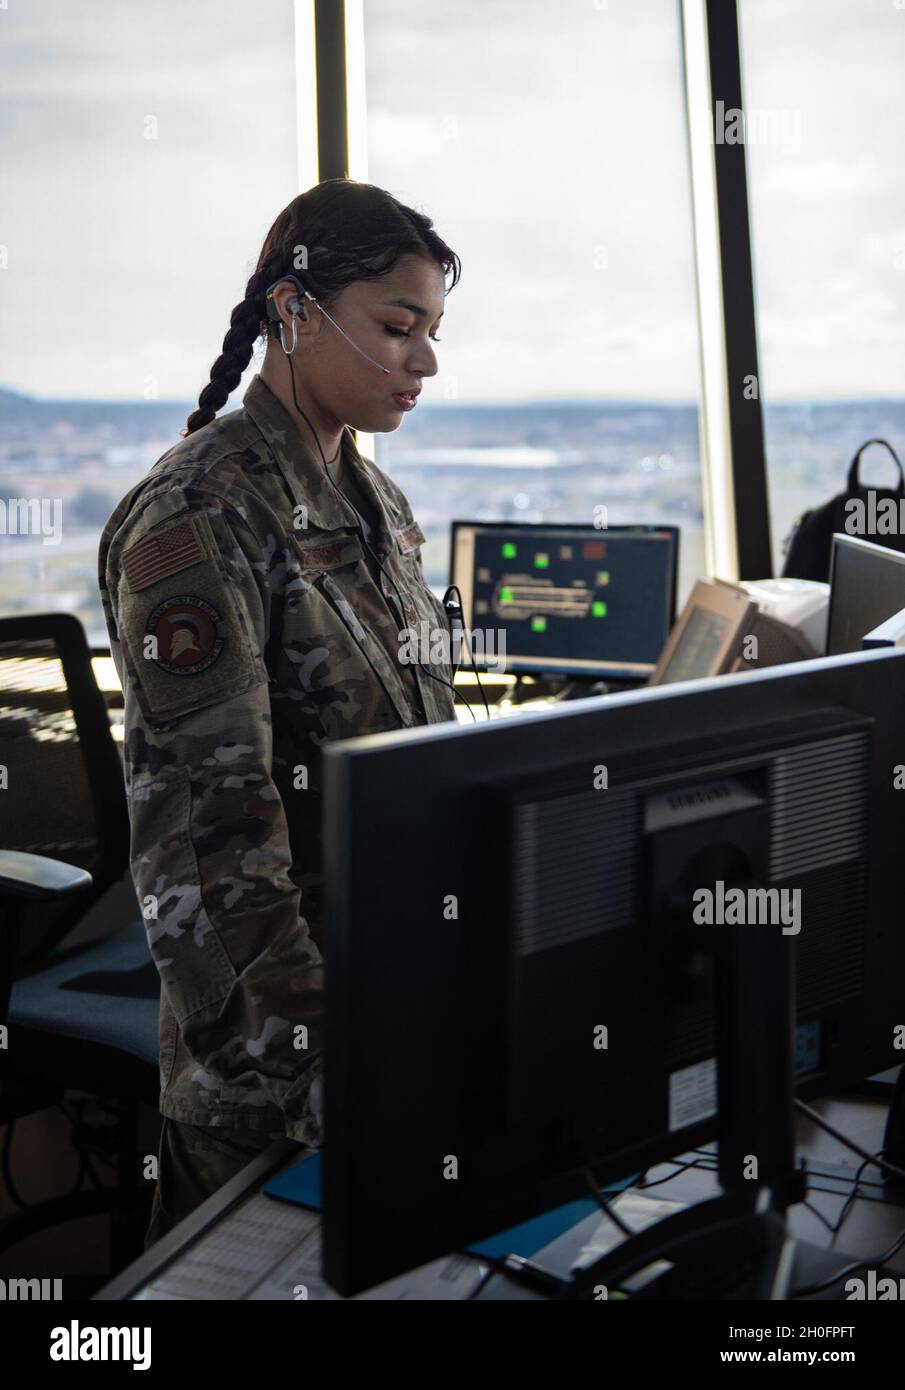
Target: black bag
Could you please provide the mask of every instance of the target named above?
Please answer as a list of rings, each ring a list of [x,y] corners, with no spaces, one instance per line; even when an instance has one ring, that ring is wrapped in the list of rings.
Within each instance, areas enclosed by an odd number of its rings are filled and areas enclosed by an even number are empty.
[[[853,500],[860,500],[864,506],[866,519],[869,523],[873,510],[870,505],[869,493],[873,494],[875,506],[885,499],[892,500],[898,511],[900,499],[905,499],[905,478],[900,460],[892,447],[885,439],[870,439],[859,448],[849,468],[847,492],[838,495],[822,507],[805,511],[795,525],[786,546],[786,555],[782,576],[829,582],[833,535],[837,532],[860,536],[877,544],[905,553],[905,535],[897,528],[892,535],[870,529],[855,529],[857,513],[845,505]],[[867,488],[861,485],[858,474],[861,454],[872,444],[882,444],[889,452],[898,468],[899,482],[895,489]]]

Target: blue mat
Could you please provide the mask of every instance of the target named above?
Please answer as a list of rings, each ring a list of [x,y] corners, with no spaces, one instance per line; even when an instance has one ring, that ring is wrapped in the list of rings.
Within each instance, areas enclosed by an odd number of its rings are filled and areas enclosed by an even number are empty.
[[[303,1206],[319,1210],[323,1208],[322,1193],[322,1155],[318,1152],[302,1159],[282,1171],[264,1184],[262,1190],[265,1194]]]

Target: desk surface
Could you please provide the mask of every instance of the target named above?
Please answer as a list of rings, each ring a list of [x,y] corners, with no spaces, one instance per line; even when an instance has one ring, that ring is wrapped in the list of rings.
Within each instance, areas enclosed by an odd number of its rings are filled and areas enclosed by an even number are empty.
[[[264,1196],[260,1187],[299,1155],[297,1146],[289,1140],[276,1142],[144,1255],[94,1295],[98,1299],[181,1299],[276,1300],[298,1298],[303,1285],[308,1299],[335,1299],[339,1297],[321,1278],[319,1270],[321,1215],[317,1212]],[[838,1218],[862,1160],[801,1115],[797,1121],[797,1147],[813,1174],[808,1206],[798,1204],[788,1212],[788,1229],[800,1240],[859,1259],[882,1253],[905,1227],[903,1208],[876,1200],[878,1169],[866,1169],[862,1182],[866,1193],[856,1199],[835,1241],[815,1211],[832,1224]],[[719,1191],[711,1150],[683,1156],[648,1172],[645,1194],[687,1204],[697,1203]],[[814,1106],[827,1121],[872,1153],[881,1147],[887,1107],[879,1101],[847,1098],[819,1101]],[[428,1267],[427,1283],[410,1289],[407,1296],[425,1299],[466,1297],[487,1267],[457,1255]],[[565,1276],[579,1251],[607,1218],[596,1212],[532,1255],[534,1262]],[[519,1299],[542,1297],[495,1273],[477,1293],[478,1299]],[[398,1280],[360,1297],[388,1299],[402,1297]],[[888,1262],[888,1267],[905,1273],[905,1250]],[[697,1165],[676,1171],[676,1164],[692,1159]]]

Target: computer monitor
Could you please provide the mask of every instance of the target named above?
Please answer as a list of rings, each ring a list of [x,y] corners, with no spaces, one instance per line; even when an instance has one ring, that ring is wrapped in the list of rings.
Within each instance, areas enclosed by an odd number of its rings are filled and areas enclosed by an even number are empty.
[[[495,523],[454,521],[451,536],[451,582],[461,590],[464,626],[479,633],[503,634],[506,656],[505,669],[511,672],[644,681],[651,675],[674,620],[679,529],[667,526],[610,526]],[[489,642],[471,642],[477,668],[488,665]]]
[[[901,712],[905,698],[905,652],[882,650],[576,701],[523,720],[464,727],[450,724],[369,736],[325,746],[325,851],[327,998],[325,1045],[325,1275],[347,1295],[587,1193],[585,1164],[600,1182],[616,1180],[710,1140],[716,1132],[713,953],[722,928],[693,921],[693,889],[728,883],[746,881],[800,907],[799,930],[752,924],[751,932],[782,932],[796,956],[797,1076],[801,1096],[837,1088],[897,1064],[894,1033],[905,1005],[905,954],[900,919],[905,883],[905,798],[894,786],[894,768],[902,759]]]
[[[860,650],[865,635],[905,606],[905,554],[859,538],[836,534],[833,538],[827,642],[827,654],[835,654]]]

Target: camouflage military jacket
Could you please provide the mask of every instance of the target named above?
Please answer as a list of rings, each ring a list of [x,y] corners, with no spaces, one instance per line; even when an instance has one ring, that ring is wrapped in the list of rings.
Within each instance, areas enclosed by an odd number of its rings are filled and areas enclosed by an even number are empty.
[[[453,692],[428,672],[452,682],[450,664],[423,655],[424,671],[401,660],[400,628],[449,631],[443,606],[424,583],[420,552],[423,535],[399,486],[356,450],[350,431],[343,432],[343,459],[379,517],[377,553],[399,588],[405,612],[383,573],[378,587],[365,562],[356,518],[324,476],[323,461],[258,375],[237,410],[218,418],[168,451],[118,505],[105,527],[99,551],[99,579],[113,657],[125,695],[125,776],[131,823],[131,872],[162,983],[160,1022],[160,1110],[177,1121],[284,1133],[314,1148],[321,1144],[321,1049],[324,982],[320,754],[325,741],[454,718]]]

